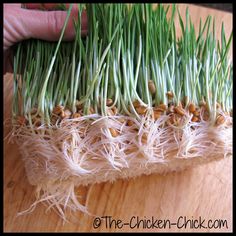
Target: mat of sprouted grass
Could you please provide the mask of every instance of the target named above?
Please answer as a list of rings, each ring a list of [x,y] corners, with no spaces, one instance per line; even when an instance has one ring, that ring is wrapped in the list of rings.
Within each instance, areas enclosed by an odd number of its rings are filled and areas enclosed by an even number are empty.
[[[200,21],[199,29],[195,29],[190,19],[188,9],[185,16],[180,15],[173,4],[169,19],[166,13],[171,10],[160,5],[154,8],[149,4],[135,4],[131,6],[120,4],[87,4],[86,6],[80,5],[78,22],[75,22],[76,36],[74,42],[62,42],[63,32],[58,43],[51,43],[32,39],[21,43],[17,46],[14,61],[14,78],[13,127],[12,136],[19,145],[29,182],[37,187],[37,201],[25,212],[30,212],[38,202],[47,201],[51,207],[55,207],[61,216],[65,218],[64,209],[69,208],[86,212],[86,208],[79,201],[74,192],[75,187],[123,178],[135,177],[144,174],[158,173],[162,174],[182,169],[226,157],[232,155],[232,63],[228,58],[233,34],[226,40],[223,23],[221,34],[221,44],[215,37],[215,21],[209,16],[204,23]],[[81,37],[80,18],[85,6],[88,18],[88,36]],[[176,38],[174,17],[177,13],[182,32],[181,37]],[[182,22],[184,16],[186,24]]]

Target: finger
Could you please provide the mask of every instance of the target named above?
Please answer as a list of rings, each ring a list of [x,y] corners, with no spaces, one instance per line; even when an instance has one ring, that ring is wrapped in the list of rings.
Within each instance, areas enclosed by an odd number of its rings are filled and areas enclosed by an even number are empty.
[[[21,7],[22,4],[14,4],[12,3],[8,4],[10,3],[7,3],[3,4],[3,7],[6,8],[6,7],[17,8]]]
[[[29,4],[24,4],[25,8],[31,10],[29,9],[34,10],[65,10],[63,9],[56,9],[58,8],[60,4],[58,3],[46,3],[48,4],[40,3],[42,4],[36,3],[31,3]],[[72,6],[72,10],[78,10],[79,8],[79,4],[73,4]],[[66,10],[68,10],[71,4],[67,3],[64,4]]]
[[[52,41],[57,41],[61,33],[61,29],[63,28],[67,13],[66,11],[53,11],[47,12],[34,10],[34,11],[21,8],[19,4],[4,4],[4,50],[10,47],[15,43],[24,39],[35,38]],[[73,8],[66,29],[64,36],[64,40],[72,40],[74,37],[74,33],[73,18],[77,19],[78,15],[78,10]],[[87,34],[87,15],[83,11],[81,21],[81,34],[83,35]]]
[[[67,12],[65,11],[50,11],[46,12],[42,11],[30,11],[24,10],[24,17],[22,17],[23,24],[25,28],[26,28],[30,31],[29,36],[33,38],[46,39],[44,40],[55,41],[60,37],[61,31],[64,25],[67,14]],[[77,21],[78,17],[78,9],[74,8],[73,8],[70,15],[63,39],[66,40],[72,40],[75,36],[75,32],[73,23],[73,19]],[[84,12],[81,20],[82,25],[81,23],[82,34],[86,33],[87,27],[87,18]]]
[[[62,3],[46,3],[48,4],[40,3],[28,3],[24,4],[27,9],[40,9],[44,8],[42,9],[52,10],[56,8],[56,7],[60,4]],[[68,3],[65,4],[66,8],[67,9],[68,9],[70,4]],[[74,7],[74,5],[76,6],[77,4],[73,4]]]

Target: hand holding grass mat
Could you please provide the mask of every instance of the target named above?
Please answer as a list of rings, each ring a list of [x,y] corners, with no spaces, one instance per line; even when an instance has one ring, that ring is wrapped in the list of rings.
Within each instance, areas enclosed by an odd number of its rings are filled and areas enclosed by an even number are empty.
[[[134,5],[129,8],[125,5],[111,4],[113,5],[87,4],[86,8],[88,16],[89,34],[85,39],[80,36],[80,24],[74,24],[77,30],[76,39],[73,43],[54,44],[38,41],[24,42],[18,46],[15,59],[15,92],[13,112],[14,131],[13,135],[17,136],[25,161],[27,174],[30,182],[38,187],[40,201],[46,200],[56,207],[63,217],[62,205],[85,211],[74,196],[74,186],[137,176],[142,174],[159,173],[176,170],[228,156],[232,153],[232,65],[227,58],[232,36],[226,40],[223,26],[221,45],[216,41],[214,23],[210,17],[201,24],[197,34],[186,11],[186,23],[185,27],[179,14],[179,19],[182,30],[182,36],[176,39],[174,16],[176,10],[174,6],[169,20],[166,16],[167,10],[160,5],[155,10],[149,5]],[[23,55],[27,55],[25,65],[21,65]]]

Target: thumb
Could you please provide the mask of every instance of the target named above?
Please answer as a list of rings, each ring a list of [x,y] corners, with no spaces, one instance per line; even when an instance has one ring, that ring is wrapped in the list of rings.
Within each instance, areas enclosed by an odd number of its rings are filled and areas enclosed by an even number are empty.
[[[60,35],[66,19],[67,13],[66,11],[39,11],[35,10],[31,11],[22,9],[25,11],[24,17],[22,19],[22,23],[26,31],[28,30],[28,38],[37,38],[51,41],[55,41],[59,39]],[[75,32],[74,27],[73,20],[78,21],[78,7],[72,9],[67,25],[63,39],[66,40],[72,40],[75,36]],[[85,34],[87,29],[87,18],[85,12],[83,12],[81,20],[81,24],[82,34]]]
[[[24,40],[24,39],[35,38],[52,41],[57,41],[61,33],[67,15],[67,11],[46,11],[32,10],[22,9],[19,4],[4,4],[4,51],[10,47],[15,43]],[[71,40],[75,37],[75,32],[73,24],[73,17],[76,21],[78,17],[78,9],[76,5],[73,5],[69,20],[66,28],[64,36],[64,40]],[[82,31],[81,33],[85,35],[87,32],[87,17],[84,11],[81,18],[81,27]]]

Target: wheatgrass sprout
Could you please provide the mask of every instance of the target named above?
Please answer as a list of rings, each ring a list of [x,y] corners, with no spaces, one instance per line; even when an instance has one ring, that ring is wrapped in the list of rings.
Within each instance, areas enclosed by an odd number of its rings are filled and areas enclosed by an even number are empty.
[[[233,34],[226,40],[223,24],[220,44],[215,35],[215,21],[209,16],[205,22],[200,21],[199,30],[194,27],[187,9],[185,26],[179,11],[178,18],[181,27],[182,35],[177,39],[174,20],[177,8],[173,4],[170,18],[166,18],[169,8],[159,5],[154,9],[151,4],[88,4],[79,6],[78,22],[74,22],[76,36],[74,42],[63,42],[62,38],[71,9],[71,5],[59,42],[55,43],[32,39],[19,43],[14,56],[14,96],[12,110],[13,134],[23,156],[29,182],[37,187],[37,199],[28,212],[39,202],[48,202],[50,207],[54,207],[64,219],[65,208],[87,212],[75,195],[75,188],[85,185],[148,174],[181,170],[187,167],[226,157],[232,155],[232,98],[233,66],[228,57]],[[88,17],[88,35],[84,37],[80,36],[82,9],[86,9]]]

